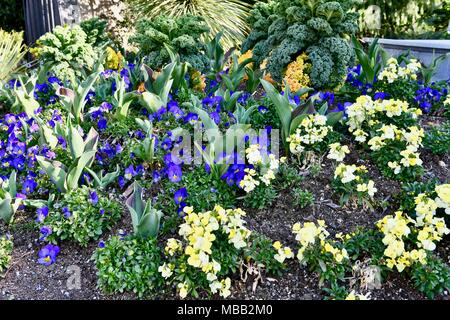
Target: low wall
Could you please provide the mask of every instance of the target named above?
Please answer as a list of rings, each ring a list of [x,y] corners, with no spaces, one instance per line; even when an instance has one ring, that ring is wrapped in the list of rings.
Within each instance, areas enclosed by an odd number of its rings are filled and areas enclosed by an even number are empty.
[[[396,56],[410,49],[412,55],[418,59],[424,64],[428,66],[436,56],[450,53],[450,40],[407,40],[385,39],[379,39],[379,42],[388,53],[394,56]],[[450,79],[450,54],[446,60],[441,63],[438,68],[436,73],[432,79],[433,81],[446,80]],[[367,37],[366,41],[371,42],[373,39]]]

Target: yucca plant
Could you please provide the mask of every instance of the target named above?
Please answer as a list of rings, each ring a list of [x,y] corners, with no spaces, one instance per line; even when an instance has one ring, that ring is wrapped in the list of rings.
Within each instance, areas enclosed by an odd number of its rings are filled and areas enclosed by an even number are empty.
[[[203,17],[211,30],[212,34],[216,34],[223,31],[222,42],[227,49],[237,45],[242,41],[249,31],[249,27],[247,21],[252,5],[243,0],[175,0],[127,0],[131,9],[139,15],[150,18],[154,18],[160,14],[164,14],[173,17],[178,17],[189,14]]]
[[[0,30],[0,86],[3,86],[4,82],[8,80],[12,73],[18,70],[18,66],[20,62],[23,58],[26,53],[25,46],[22,42],[23,40],[23,32],[7,32],[1,29]]]

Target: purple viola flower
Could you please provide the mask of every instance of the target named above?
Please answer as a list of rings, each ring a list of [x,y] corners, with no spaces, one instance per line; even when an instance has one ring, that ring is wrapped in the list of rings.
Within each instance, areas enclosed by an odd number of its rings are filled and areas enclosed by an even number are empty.
[[[47,207],[41,207],[36,210],[37,216],[36,222],[42,223],[46,217],[47,217],[49,212],[49,208]]]
[[[45,153],[45,157],[48,159],[55,159],[56,157],[56,153],[54,151],[50,150],[49,150]]]
[[[382,92],[377,92],[376,94],[375,92],[373,99],[376,100],[384,100],[389,97],[389,94]]]
[[[59,136],[58,137],[58,144],[60,144],[63,149],[66,149],[67,145],[67,143],[65,139],[63,138],[65,137]]]
[[[118,183],[120,188],[121,188],[122,190],[125,185],[125,178],[123,176],[119,176],[118,179]]]
[[[64,217],[67,219],[71,217],[71,213],[69,209],[67,207],[63,207],[62,210]]]
[[[221,120],[220,116],[218,112],[214,112],[210,113],[210,118],[213,119],[217,126],[221,121]]]
[[[38,255],[39,257],[38,262],[43,265],[48,266],[56,262],[56,258],[60,252],[60,248],[56,245],[48,244],[39,251]]]
[[[105,211],[102,207],[99,211],[99,214],[103,216],[105,213]]]
[[[37,186],[38,185],[36,181],[35,180],[31,178],[27,178],[23,184],[22,185],[22,193],[24,194],[28,194],[33,192]]]
[[[158,183],[156,182],[160,181],[161,177],[161,173],[158,171],[156,170],[152,172],[152,177],[155,183]]]
[[[47,83],[36,83],[35,88],[35,94],[36,92],[47,93],[49,91],[49,87]]]
[[[103,117],[101,117],[99,121],[97,123],[98,129],[101,131],[105,130],[107,127],[107,120]]]
[[[174,193],[174,200],[177,205],[181,204],[182,201],[187,198],[188,195],[187,190],[184,186],[183,188],[181,188]]]
[[[180,182],[182,177],[182,171],[180,166],[175,164],[170,164],[168,168],[167,173],[169,180],[174,183]]]
[[[162,150],[166,150],[166,151],[172,148],[172,140],[169,138],[167,138],[162,141],[161,146],[164,149]]]
[[[102,239],[98,244],[99,249],[100,248],[104,248],[105,247],[105,243]]]
[[[41,241],[45,240],[52,232],[52,230],[51,228],[47,226],[44,226],[40,228],[40,233],[41,235],[39,239]]]
[[[90,192],[90,200],[93,205],[96,205],[98,203],[99,199],[97,194],[96,191],[92,191],[94,192]]]
[[[135,175],[136,177],[137,173],[134,168],[133,165],[131,165],[125,169],[125,173],[124,177],[128,180],[131,180]]]
[[[49,78],[48,76],[48,82],[52,84],[59,84],[61,87],[63,84],[60,80],[60,79],[54,76],[50,76]]]
[[[136,138],[141,140],[145,138],[146,136],[142,131],[138,130],[134,133],[134,134]]]
[[[190,113],[187,114],[184,118],[184,122],[187,123],[191,123],[189,124],[194,125],[198,120],[198,115],[195,113],[190,112]]]
[[[263,114],[267,113],[268,109],[266,106],[261,105],[259,106],[258,107],[258,112],[262,114]]]
[[[106,102],[102,102],[99,109],[103,112],[108,112],[112,109],[112,105],[110,103]]]

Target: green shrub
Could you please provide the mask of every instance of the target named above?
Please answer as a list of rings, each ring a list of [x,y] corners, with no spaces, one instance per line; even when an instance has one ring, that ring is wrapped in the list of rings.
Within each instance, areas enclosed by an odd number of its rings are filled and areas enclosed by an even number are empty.
[[[13,248],[13,242],[11,238],[7,236],[1,236],[0,239],[0,276],[7,270],[10,264],[11,260],[11,256]]]
[[[205,46],[200,37],[210,29],[205,25],[203,18],[196,16],[188,15],[178,18],[171,18],[160,15],[153,19],[149,19],[143,18],[138,21],[136,27],[136,33],[130,40],[138,45],[142,54],[147,56],[149,66],[154,69],[161,69],[166,63],[170,62],[170,56],[165,46],[166,45],[179,55],[181,62],[187,62],[191,64],[193,68],[203,71],[207,70],[209,66],[209,61],[205,54]]]
[[[107,45],[110,41],[107,30],[108,22],[104,20],[95,17],[84,21],[80,23],[80,26],[86,34],[86,41],[90,44],[95,48],[101,48]]]
[[[419,263],[414,264],[411,270],[411,276],[415,286],[418,290],[426,295],[429,299],[433,299],[437,295],[442,294],[444,290],[448,290],[450,287],[450,269],[446,263],[439,258],[434,256],[429,256],[427,259],[427,264],[423,265]]]
[[[62,80],[70,80],[75,83],[76,77],[81,77],[85,69],[89,70],[92,69],[97,58],[92,46],[88,41],[86,34],[80,26],[76,25],[72,27],[67,25],[55,27],[52,32],[46,33],[36,41],[36,47],[30,49],[30,52],[43,63],[46,69]]]
[[[220,204],[226,208],[231,208],[235,206],[236,202],[235,189],[229,186],[221,180],[217,181],[201,167],[197,167],[191,172],[186,173],[183,177],[181,182],[186,188],[189,196],[186,200],[187,204],[194,207],[196,211],[204,211],[213,209],[215,204]]]
[[[96,199],[94,194],[86,187],[71,190],[63,195],[61,199],[50,206],[48,216],[39,223],[39,228],[47,227],[52,231],[45,239],[50,242],[55,243],[59,240],[70,240],[78,243],[83,246],[87,246],[91,239],[97,239],[119,219],[121,210],[120,205],[117,201],[109,199],[105,196],[99,193]]]
[[[153,0],[126,0],[129,4],[130,9],[139,15],[143,15],[150,19],[154,19],[158,15],[162,13],[172,17],[177,17],[187,13],[194,14],[200,14],[205,18],[205,22],[209,27],[214,35],[223,31],[222,41],[227,49],[239,45],[245,37],[248,27],[246,20],[249,14],[252,4],[242,0],[223,0],[219,1],[211,0],[190,1],[180,0],[171,0],[167,1]]]
[[[275,81],[282,81],[284,69],[302,53],[307,53],[312,64],[312,69],[310,75],[312,84],[316,89],[323,88],[333,88],[340,85],[344,82],[348,68],[354,60],[354,52],[350,44],[341,36],[353,34],[358,30],[357,21],[358,14],[350,11],[353,4],[353,0],[327,1],[278,0],[258,3],[252,11],[250,19],[252,30],[242,47],[242,52],[252,49],[255,64],[259,65],[267,58],[267,70]]]
[[[274,275],[280,276],[285,268],[285,265],[274,258],[278,251],[274,248],[272,240],[264,235],[253,232],[250,238],[249,244],[245,251],[245,255],[246,259],[254,262],[269,274]]]
[[[303,209],[313,204],[315,199],[313,194],[307,190],[304,190],[300,188],[294,188],[293,190],[292,188],[293,204],[296,206],[298,206]]]
[[[99,247],[94,253],[93,258],[97,271],[99,288],[109,294],[128,291],[133,292],[140,297],[144,297],[151,296],[160,290],[164,281],[157,269],[160,265],[161,255],[160,249],[155,238],[151,238],[145,239],[132,236],[126,237],[122,239],[118,236],[113,236],[106,242],[100,242]]]
[[[295,167],[289,164],[285,163],[284,163],[280,165],[280,166],[278,174],[278,178],[276,182],[278,188],[283,189],[287,189],[298,186],[304,179],[304,178]]]
[[[276,190],[272,184],[266,186],[265,184],[261,184],[252,191],[246,194],[243,201],[243,205],[247,208],[260,209],[268,208],[274,203],[278,195]]]
[[[447,122],[439,126],[433,126],[430,130],[426,132],[423,142],[424,147],[429,150],[434,154],[439,155],[444,155],[450,152],[450,122]]]

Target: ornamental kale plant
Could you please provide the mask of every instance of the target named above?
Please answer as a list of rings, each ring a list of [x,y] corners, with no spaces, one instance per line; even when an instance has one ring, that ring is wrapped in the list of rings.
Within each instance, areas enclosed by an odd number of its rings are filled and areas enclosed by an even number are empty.
[[[80,26],[86,34],[86,38],[87,42],[91,44],[95,48],[104,48],[110,41],[107,30],[108,25],[108,21],[100,19],[96,17],[82,22],[81,21]]]
[[[181,62],[188,62],[194,69],[205,71],[209,68],[209,61],[205,54],[206,48],[200,37],[210,29],[205,25],[203,17],[188,15],[178,18],[171,18],[161,15],[151,20],[144,18],[138,20],[136,27],[136,33],[130,40],[139,46],[141,54],[147,56],[147,62],[150,67],[154,69],[160,69],[171,60],[169,52],[165,46],[167,46],[179,55]]]
[[[312,65],[310,76],[312,85],[317,89],[324,88],[333,88],[342,84],[345,79],[347,69],[354,59],[354,52],[351,45],[344,37],[354,34],[358,30],[357,22],[358,14],[350,11],[353,4],[352,0],[327,1],[281,0],[257,3],[249,20],[252,27],[252,31],[242,45],[242,52],[252,49],[254,62],[257,66],[264,65],[264,61],[267,59],[266,69],[275,81],[282,81],[284,69],[302,53],[306,53]]]
[[[82,77],[84,71],[92,69],[97,58],[97,56],[91,44],[88,42],[86,34],[81,27],[76,25],[72,27],[67,26],[56,26],[53,31],[45,34],[36,41],[36,47],[30,49],[30,52],[41,61],[44,69],[49,71],[62,80],[68,80],[75,82],[76,77]]]
[[[110,199],[102,194],[84,187],[72,190],[67,193],[58,201],[49,206],[38,209],[38,213],[36,221],[40,229],[41,239],[55,244],[59,240],[68,240],[76,242],[83,246],[87,246],[91,239],[97,239],[101,236],[103,232],[111,228],[114,223],[119,219],[121,209],[120,205],[117,201]]]

